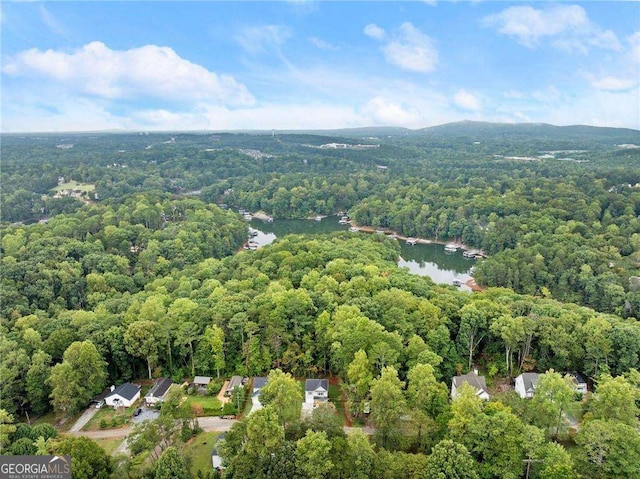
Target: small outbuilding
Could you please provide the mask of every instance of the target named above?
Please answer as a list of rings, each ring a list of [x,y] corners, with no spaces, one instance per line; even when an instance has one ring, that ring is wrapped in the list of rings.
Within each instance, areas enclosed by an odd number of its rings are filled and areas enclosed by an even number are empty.
[[[195,388],[197,390],[201,392],[205,392],[212,379],[211,377],[201,376],[195,376],[193,381],[192,384]]]

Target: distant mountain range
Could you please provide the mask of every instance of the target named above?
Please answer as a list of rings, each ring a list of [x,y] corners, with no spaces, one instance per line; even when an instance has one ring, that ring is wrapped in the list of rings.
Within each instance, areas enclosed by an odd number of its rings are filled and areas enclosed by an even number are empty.
[[[542,123],[497,123],[473,121],[459,121],[415,130],[399,127],[370,127],[329,130],[315,130],[303,132],[309,134],[319,134],[329,136],[358,137],[365,137],[379,138],[391,136],[425,136],[433,138],[458,137],[464,137],[477,140],[500,137],[527,138],[531,139],[540,138],[551,139],[555,138],[569,140],[604,140],[626,142],[640,142],[640,130],[624,128],[600,127],[582,125],[560,126]],[[293,131],[278,131],[278,133],[293,133]]]
[[[420,129],[411,129],[400,127],[383,126],[318,130],[266,130],[182,131],[151,131],[150,134],[186,134],[190,133],[197,134],[224,133],[264,135],[317,135],[329,138],[378,139],[393,137],[425,137],[431,139],[464,138],[474,141],[496,139],[531,140],[535,139],[586,140],[617,143],[631,143],[640,144],[640,130],[625,128],[599,127],[582,125],[558,126],[542,123],[496,123],[464,120]],[[83,132],[77,134],[82,135],[100,133],[127,134],[138,134],[138,132],[118,130]],[[40,133],[46,135],[74,134],[72,132]]]

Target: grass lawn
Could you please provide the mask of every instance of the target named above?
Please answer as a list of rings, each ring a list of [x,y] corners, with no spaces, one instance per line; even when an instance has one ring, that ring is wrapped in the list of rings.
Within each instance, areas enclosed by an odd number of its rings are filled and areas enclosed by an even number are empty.
[[[197,412],[197,416],[211,416],[220,415],[222,411],[222,404],[216,397],[212,396],[205,396],[196,395],[192,396],[187,396],[186,403],[190,409],[194,406],[202,408],[202,413]]]
[[[203,472],[212,470],[211,454],[216,440],[220,433],[216,432],[202,432],[185,445],[183,450],[183,454],[190,457],[192,461],[190,470],[193,477],[196,477],[197,472],[200,468]]]
[[[345,414],[345,408],[344,401],[341,395],[341,390],[340,385],[329,384],[329,398],[331,403],[333,403],[339,416],[343,424],[343,425],[347,425],[347,422]]]
[[[112,455],[115,451],[122,443],[125,440],[122,438],[99,438],[93,439],[99,446],[103,448],[108,455]]]
[[[39,417],[31,422],[31,425],[44,424],[49,424],[53,426],[60,432],[66,432],[72,427],[83,412],[83,410],[72,417],[68,418],[64,423],[59,425],[60,420],[53,411],[48,413]]]
[[[95,184],[85,184],[76,182],[72,180],[72,181],[61,184],[53,188],[53,191],[58,192],[64,190],[72,189],[75,190],[79,190],[85,192],[95,191]]]
[[[82,429],[84,431],[96,431],[102,429],[109,429],[118,428],[128,423],[134,411],[139,407],[137,403],[128,408],[121,408],[117,410],[105,405],[96,413]],[[106,428],[101,428],[100,424],[103,419],[106,423]]]

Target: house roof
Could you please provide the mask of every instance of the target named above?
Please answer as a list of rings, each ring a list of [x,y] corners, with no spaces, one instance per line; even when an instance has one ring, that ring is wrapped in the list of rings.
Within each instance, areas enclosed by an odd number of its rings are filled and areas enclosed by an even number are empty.
[[[102,401],[107,397],[110,395],[111,391],[109,387],[106,387],[101,393],[97,395],[92,398],[92,402],[97,402],[95,403]]]
[[[321,387],[322,388],[327,391],[328,391],[328,380],[326,379],[307,379],[305,382],[305,391],[311,392],[316,390]]]
[[[243,379],[242,376],[232,376],[231,380],[230,380],[226,390],[227,391],[231,392],[236,387],[241,387]]]
[[[522,373],[519,377],[523,378],[522,379],[525,391],[533,391],[535,388],[535,386],[540,375],[537,373]]]
[[[254,390],[263,388],[266,385],[267,379],[266,377],[254,377],[253,380],[253,385],[252,387]]]
[[[576,372],[569,372],[564,375],[571,377],[578,383],[576,384],[586,384],[586,380],[580,374]]]
[[[199,376],[195,376],[193,382],[194,384],[201,385],[208,385],[211,381],[212,378],[211,377]]]
[[[164,397],[169,389],[173,382],[170,378],[159,378],[156,382],[152,388],[149,391],[145,397],[155,397],[160,398]]]
[[[106,398],[116,395],[123,397],[124,399],[131,400],[139,393],[141,386],[127,382],[120,385],[107,395]]]
[[[219,446],[220,441],[221,441],[225,438],[226,434],[226,432],[222,432],[218,437],[214,445],[212,452],[212,456],[219,456],[218,448]]]
[[[459,376],[455,376],[453,379],[453,383],[458,389],[462,384],[466,383],[470,385],[476,389],[476,390],[483,391],[488,394],[485,378],[484,376],[479,376],[472,372],[467,374]]]

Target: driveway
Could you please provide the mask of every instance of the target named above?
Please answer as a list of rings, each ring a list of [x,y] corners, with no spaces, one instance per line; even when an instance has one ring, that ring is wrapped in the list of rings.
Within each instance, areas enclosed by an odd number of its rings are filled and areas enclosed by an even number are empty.
[[[157,410],[149,408],[145,406],[141,406],[142,412],[137,416],[132,416],[131,422],[135,424],[149,420],[155,419],[159,416],[160,412]]]
[[[121,427],[123,428],[101,430],[95,431],[81,431],[71,432],[72,435],[76,436],[80,436],[87,437],[92,439],[96,439],[100,438],[104,439],[111,438],[125,438],[132,432],[132,428],[128,427]]]
[[[212,416],[202,417],[197,418],[198,422],[200,426],[203,430],[208,432],[217,431],[221,432],[228,431],[237,420],[233,419],[221,419],[220,417]]]
[[[99,410],[93,406],[86,409],[69,431],[71,433],[75,433],[80,431],[93,417]]]

